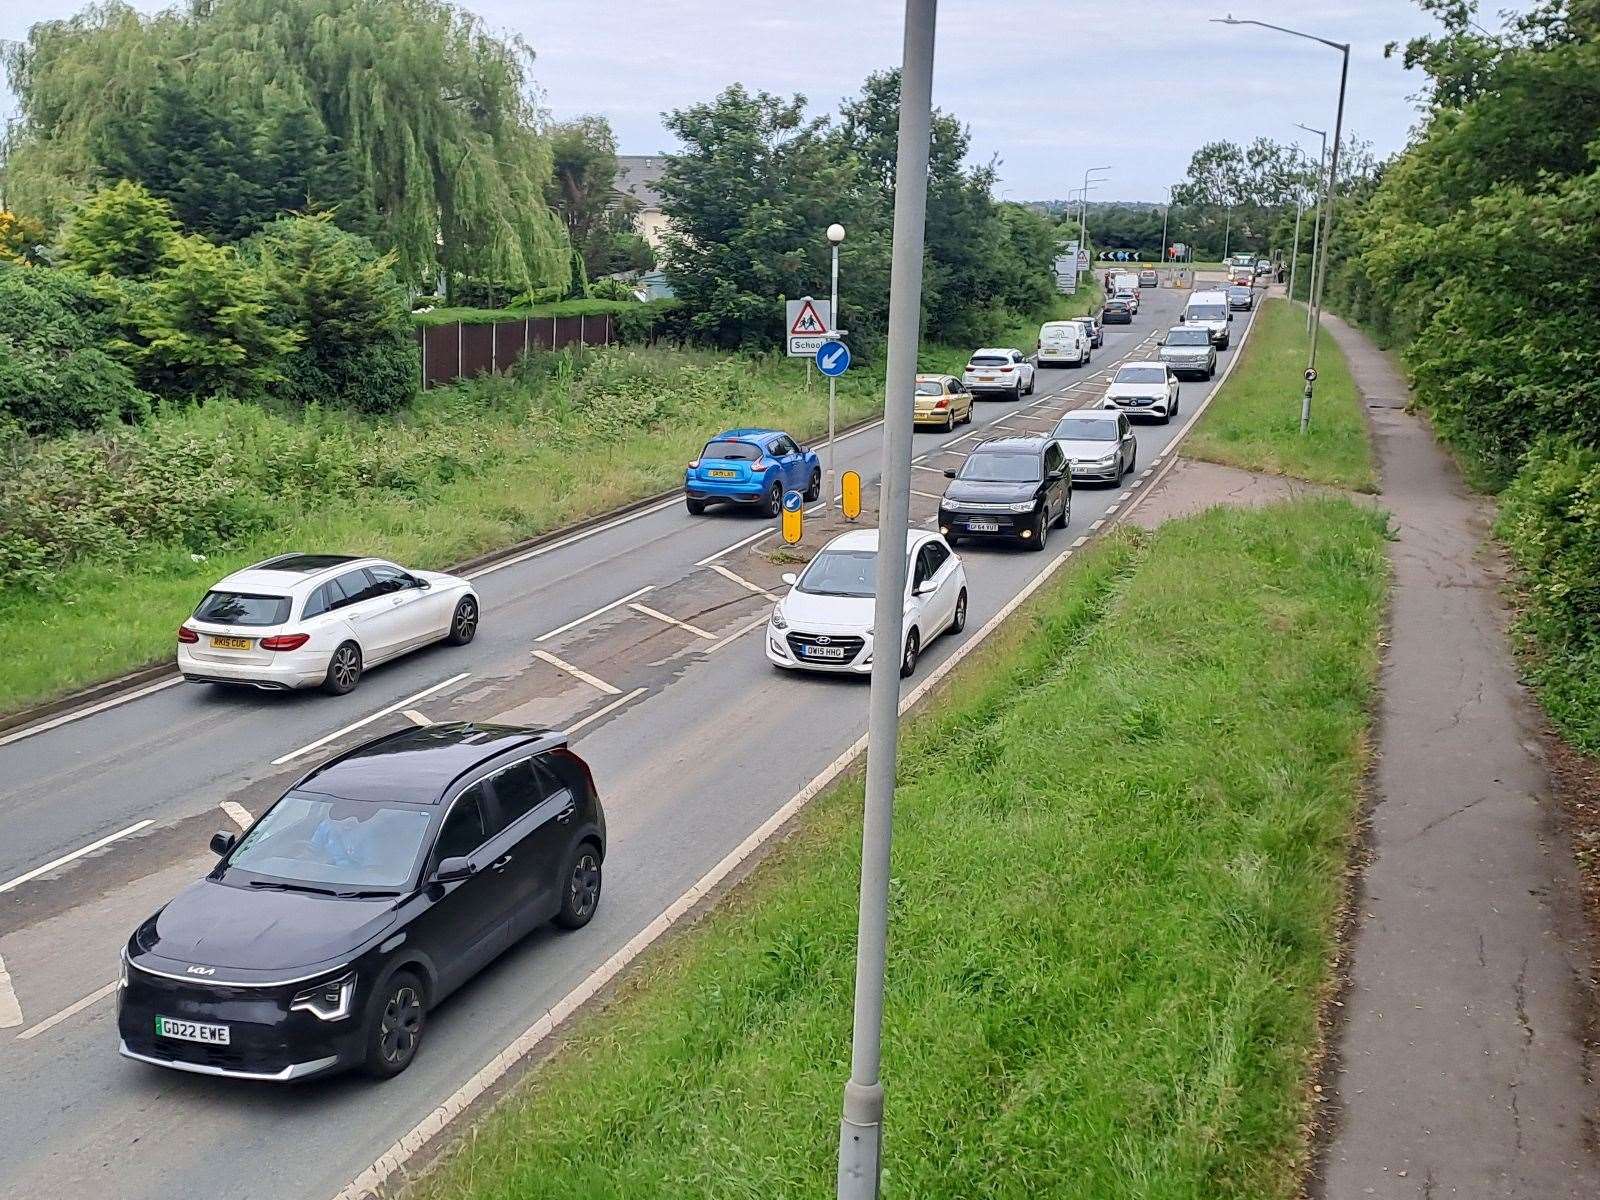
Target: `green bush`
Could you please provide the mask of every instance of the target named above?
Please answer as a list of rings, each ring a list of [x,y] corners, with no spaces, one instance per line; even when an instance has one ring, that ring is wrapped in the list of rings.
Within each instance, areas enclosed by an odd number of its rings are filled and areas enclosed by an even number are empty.
[[[77,206],[62,232],[58,252],[59,264],[92,275],[105,274],[120,278],[149,279],[161,268],[179,231],[168,202],[157,198],[137,183],[122,180],[93,194]]]
[[[298,405],[321,403],[351,407],[364,412],[387,412],[405,405],[416,392],[419,376],[418,353],[403,287],[394,273],[394,255],[379,256],[367,240],[340,229],[326,215],[280,217],[244,243],[244,259],[260,273],[281,322],[299,336],[299,345],[285,359],[272,392]]]
[[[50,436],[71,429],[87,429],[117,421],[139,419],[150,410],[150,397],[137,386],[132,371],[102,348],[117,332],[107,290],[76,274],[43,267],[0,265],[0,417],[9,418],[22,433]]]
[[[681,301],[670,297],[641,303],[636,303],[615,313],[613,329],[616,340],[628,344],[642,344],[664,341],[683,343],[689,339],[688,312]]]
[[[1565,439],[1549,439],[1538,444],[1505,494],[1498,528],[1521,569],[1526,602],[1518,624],[1532,651],[1531,672],[1553,719],[1584,749],[1600,752],[1600,452]]]

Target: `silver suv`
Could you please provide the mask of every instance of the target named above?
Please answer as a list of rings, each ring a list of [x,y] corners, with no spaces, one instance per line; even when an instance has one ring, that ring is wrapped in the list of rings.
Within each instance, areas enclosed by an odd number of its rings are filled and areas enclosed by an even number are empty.
[[[1195,375],[1208,381],[1216,370],[1217,357],[1210,333],[1200,325],[1181,325],[1170,328],[1159,352],[1160,359],[1174,375]]]

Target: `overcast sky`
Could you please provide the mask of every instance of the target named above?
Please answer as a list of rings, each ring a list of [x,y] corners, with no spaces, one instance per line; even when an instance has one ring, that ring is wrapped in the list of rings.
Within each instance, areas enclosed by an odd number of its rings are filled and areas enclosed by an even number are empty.
[[[1093,199],[1160,199],[1165,186],[1183,177],[1190,153],[1206,140],[1301,137],[1314,154],[1317,140],[1294,129],[1294,121],[1332,130],[1340,59],[1336,51],[1260,28],[1210,25],[1206,18],[1225,14],[1271,21],[1352,45],[1346,127],[1383,156],[1401,147],[1417,114],[1411,100],[1423,81],[1382,54],[1384,44],[1430,30],[1432,23],[1410,0],[945,0],[940,9],[934,100],[971,126],[974,158],[1000,155],[1001,193],[1012,199],[1063,198],[1089,167],[1110,164],[1110,178]],[[903,2],[892,0],[470,0],[492,30],[520,33],[538,52],[535,74],[547,107],[557,119],[592,112],[609,117],[625,154],[672,150],[661,112],[706,99],[731,82],[784,94],[803,92],[819,110],[832,110],[870,71],[898,64]],[[32,22],[67,15],[81,7],[79,0],[0,2],[0,38],[19,38]],[[132,0],[143,12],[168,7],[159,0]],[[0,112],[14,112],[13,97],[0,91]]]

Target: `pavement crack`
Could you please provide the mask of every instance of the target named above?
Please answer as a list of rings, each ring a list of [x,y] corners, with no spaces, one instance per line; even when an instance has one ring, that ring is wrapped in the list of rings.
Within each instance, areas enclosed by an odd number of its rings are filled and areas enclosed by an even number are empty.
[[[1529,960],[1525,953],[1514,987],[1515,1007],[1518,1019],[1522,1027],[1525,1047],[1531,1045],[1534,1036],[1534,1032],[1527,1010],[1527,1002],[1526,979]]]
[[[1489,797],[1481,796],[1457,808],[1428,822],[1420,828],[1414,836],[1420,838],[1428,833],[1438,826],[1469,810]]]

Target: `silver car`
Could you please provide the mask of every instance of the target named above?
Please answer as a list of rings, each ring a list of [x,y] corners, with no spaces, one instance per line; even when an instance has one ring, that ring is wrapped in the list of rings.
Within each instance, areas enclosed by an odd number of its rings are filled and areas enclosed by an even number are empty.
[[[1160,359],[1174,375],[1193,375],[1209,380],[1216,369],[1217,355],[1209,333],[1204,327],[1180,325],[1170,328],[1159,352]]]
[[[1062,448],[1067,458],[1073,481],[1117,483],[1136,466],[1137,441],[1126,414],[1100,409],[1080,409],[1065,414],[1056,426],[1051,436]]]

